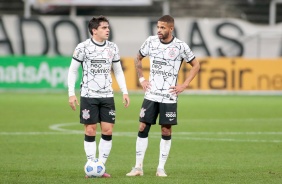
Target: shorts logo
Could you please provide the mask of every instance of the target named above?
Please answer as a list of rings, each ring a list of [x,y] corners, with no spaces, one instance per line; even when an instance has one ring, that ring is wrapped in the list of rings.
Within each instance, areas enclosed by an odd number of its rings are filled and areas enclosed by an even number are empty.
[[[165,116],[168,118],[175,118],[176,117],[176,113],[174,112],[166,112]]]
[[[145,111],[147,110],[142,107],[140,112],[140,116],[142,119],[145,115]]]
[[[90,118],[89,110],[85,109],[83,110],[82,111],[82,118],[86,120]]]
[[[109,115],[114,116],[115,116],[115,110],[110,110],[109,113]]]

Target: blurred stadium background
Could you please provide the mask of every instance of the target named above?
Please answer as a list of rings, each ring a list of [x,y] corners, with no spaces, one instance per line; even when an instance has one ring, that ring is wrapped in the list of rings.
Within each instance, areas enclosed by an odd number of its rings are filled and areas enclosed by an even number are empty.
[[[80,5],[76,7],[77,11],[77,15],[96,15],[119,16],[138,16],[151,17],[153,16],[158,17],[162,15],[163,11],[164,1],[169,3],[170,14],[175,17],[190,17],[213,18],[224,18],[229,17],[242,19],[249,22],[263,24],[268,24],[269,20],[269,12],[271,0],[212,0],[214,1],[206,0],[150,0],[150,5],[133,6],[128,0],[128,5],[123,7],[110,5],[104,6],[100,6],[95,0],[92,6]],[[31,2],[31,15],[68,15],[70,12],[70,7],[66,6],[43,6],[44,2],[58,2],[61,0],[54,0],[56,1],[48,0],[11,0],[7,2],[6,0],[1,0],[0,5],[1,15],[10,14],[22,16],[24,15],[24,8],[25,2]],[[279,23],[282,19],[282,13],[278,12],[277,20]],[[277,4],[277,8],[280,9],[281,5]],[[41,8],[38,6],[41,2],[42,4]],[[80,1],[85,2],[91,3],[91,1]],[[69,2],[63,0],[61,2]]]
[[[164,14],[171,14],[176,20],[175,36],[188,43],[195,54],[201,61],[202,68],[200,73],[190,86],[189,92],[258,92],[271,94],[276,93],[280,94],[282,89],[281,60],[282,51],[281,42],[282,38],[281,29],[282,11],[280,11],[282,1],[278,0],[178,0],[125,0],[121,1],[107,0],[103,1],[93,0],[11,0],[7,1],[1,0],[0,5],[1,16],[0,23],[0,64],[0,89],[30,89],[59,90],[66,89],[67,70],[72,53],[76,45],[89,37],[87,29],[87,22],[91,16],[106,15],[110,20],[111,26],[111,33],[110,40],[115,42],[119,46],[129,90],[135,91],[140,89],[134,70],[133,59],[140,46],[148,36],[156,33],[156,19]],[[190,68],[183,66],[179,82],[182,82]],[[117,84],[114,82],[114,89],[118,90]]]

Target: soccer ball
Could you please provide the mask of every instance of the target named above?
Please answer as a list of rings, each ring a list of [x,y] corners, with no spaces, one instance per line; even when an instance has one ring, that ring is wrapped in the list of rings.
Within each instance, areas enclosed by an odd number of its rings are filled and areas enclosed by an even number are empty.
[[[100,177],[104,174],[106,169],[104,163],[98,159],[97,158],[93,160],[88,160],[85,165],[84,168],[84,170],[87,176],[90,177]]]

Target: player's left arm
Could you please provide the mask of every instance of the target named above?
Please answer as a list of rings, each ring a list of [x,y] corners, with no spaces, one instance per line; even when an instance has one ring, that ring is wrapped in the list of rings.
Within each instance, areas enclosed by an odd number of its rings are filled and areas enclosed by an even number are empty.
[[[124,107],[128,107],[130,103],[130,101],[127,88],[125,78],[124,73],[122,69],[122,67],[120,63],[120,61],[116,62],[113,62],[113,69],[115,77],[121,90],[123,94],[123,99]]]
[[[193,60],[188,63],[192,66],[192,67],[188,75],[183,84],[175,85],[177,86],[172,86],[170,87],[171,91],[170,92],[177,95],[184,91],[189,85],[191,81],[192,81],[199,71],[200,69],[200,65],[199,61],[195,58]]]

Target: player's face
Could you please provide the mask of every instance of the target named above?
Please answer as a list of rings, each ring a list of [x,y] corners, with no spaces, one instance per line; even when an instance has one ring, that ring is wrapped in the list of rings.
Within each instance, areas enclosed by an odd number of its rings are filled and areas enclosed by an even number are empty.
[[[101,22],[98,28],[97,29],[93,29],[93,35],[95,40],[101,42],[106,40],[110,37],[109,36],[110,31],[108,22]]]
[[[173,27],[166,22],[164,22],[158,21],[157,26],[157,34],[160,40],[164,42],[169,42],[171,40],[172,36]]]

